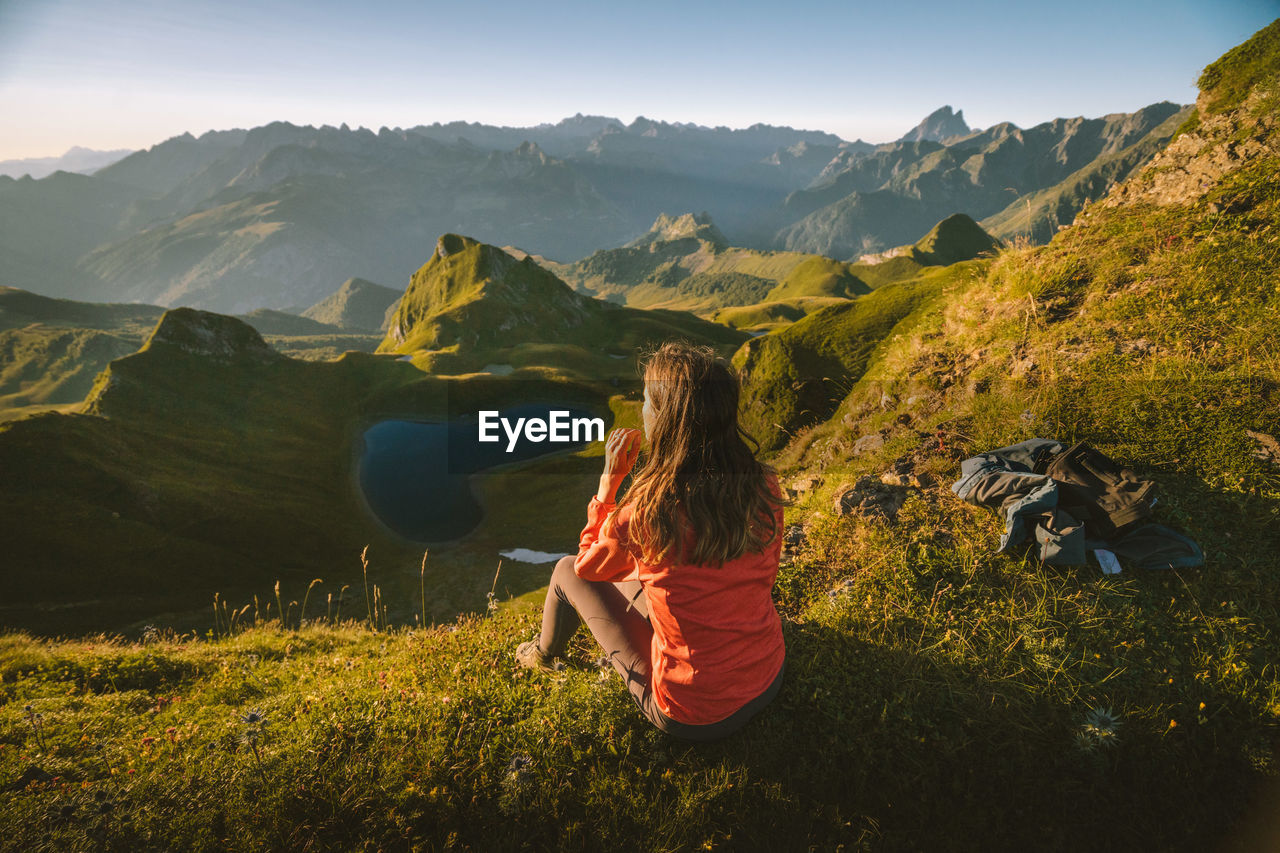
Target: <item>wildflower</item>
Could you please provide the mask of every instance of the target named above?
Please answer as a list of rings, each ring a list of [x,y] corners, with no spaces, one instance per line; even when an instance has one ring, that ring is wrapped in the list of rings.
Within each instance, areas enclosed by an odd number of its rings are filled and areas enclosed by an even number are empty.
[[[1110,708],[1104,708],[1098,707],[1090,710],[1086,716],[1086,725],[1102,730],[1113,732],[1118,728],[1119,724],[1118,718]]]
[[[828,597],[833,599],[844,593],[848,592],[853,586],[855,582],[854,578],[850,577],[844,579],[834,587],[828,591]]]
[[[250,725],[265,724],[265,715],[259,711],[251,710],[246,714],[241,716],[242,721]]]
[[[499,798],[499,810],[506,815],[515,815],[525,804],[530,792],[533,773],[531,769],[531,760],[528,756],[516,754],[512,757],[502,782],[502,792]]]
[[[1115,745],[1119,740],[1117,731],[1120,725],[1118,717],[1112,709],[1099,706],[1090,709],[1087,713],[1084,721],[1076,735],[1077,746],[1086,752],[1090,752],[1099,747],[1108,748]]]

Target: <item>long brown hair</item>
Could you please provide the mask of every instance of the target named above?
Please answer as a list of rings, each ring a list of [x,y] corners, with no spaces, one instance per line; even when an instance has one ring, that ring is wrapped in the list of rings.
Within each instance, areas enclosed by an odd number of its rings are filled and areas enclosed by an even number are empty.
[[[709,347],[669,341],[651,353],[644,363],[643,374],[652,412],[647,451],[638,462],[632,483],[619,507],[632,505],[631,540],[641,548],[641,559],[652,566],[670,557],[692,565],[720,565],[745,553],[761,551],[780,534],[774,512],[783,501],[770,490],[767,477],[774,471],[754,457],[759,445],[738,423],[740,387],[737,373]],[[684,537],[692,530],[693,544],[689,554]]]

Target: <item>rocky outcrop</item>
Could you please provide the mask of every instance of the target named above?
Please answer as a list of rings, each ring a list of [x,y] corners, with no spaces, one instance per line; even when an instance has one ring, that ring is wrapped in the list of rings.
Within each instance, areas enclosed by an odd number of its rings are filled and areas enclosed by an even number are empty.
[[[264,362],[278,360],[284,357],[268,345],[253,327],[233,317],[189,308],[176,308],[165,313],[140,352],[159,351],[179,352],[220,361],[245,360]]]
[[[679,216],[672,216],[664,213],[659,215],[650,229],[645,235],[627,245],[631,248],[655,247],[662,244],[685,240],[698,240],[720,247],[729,245],[727,239],[712,221],[708,213],[704,212],[700,214],[686,213]]]
[[[1211,114],[1206,110],[1204,93],[1197,101],[1199,120],[1192,129],[1179,135],[1130,180],[1115,187],[1109,195],[1099,203],[1102,207],[1113,207],[1143,202],[1165,205],[1192,203],[1214,189],[1223,178],[1249,163],[1280,156],[1280,119],[1274,111],[1262,108],[1274,95],[1256,90],[1237,108],[1223,114]]]

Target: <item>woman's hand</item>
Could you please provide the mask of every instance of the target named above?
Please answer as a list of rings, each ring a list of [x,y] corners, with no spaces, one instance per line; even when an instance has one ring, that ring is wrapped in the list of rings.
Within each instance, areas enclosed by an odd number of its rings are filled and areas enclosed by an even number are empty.
[[[606,442],[604,471],[601,475],[597,497],[602,503],[612,503],[622,482],[632,469],[638,456],[643,436],[640,430],[629,428],[620,428],[612,431]]]

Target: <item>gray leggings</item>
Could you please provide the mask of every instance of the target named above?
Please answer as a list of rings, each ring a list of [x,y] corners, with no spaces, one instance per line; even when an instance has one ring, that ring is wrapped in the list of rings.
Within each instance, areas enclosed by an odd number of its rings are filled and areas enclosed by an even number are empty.
[[[644,716],[662,731],[685,740],[714,740],[735,732],[771,701],[780,689],[785,664],[768,688],[726,719],[706,725],[691,725],[671,719],[658,708],[651,684],[650,648],[653,632],[649,619],[647,600],[639,580],[613,583],[582,580],[573,571],[574,556],[560,558],[552,575],[545,601],[539,647],[548,656],[563,656],[569,640],[583,620],[621,677]]]

